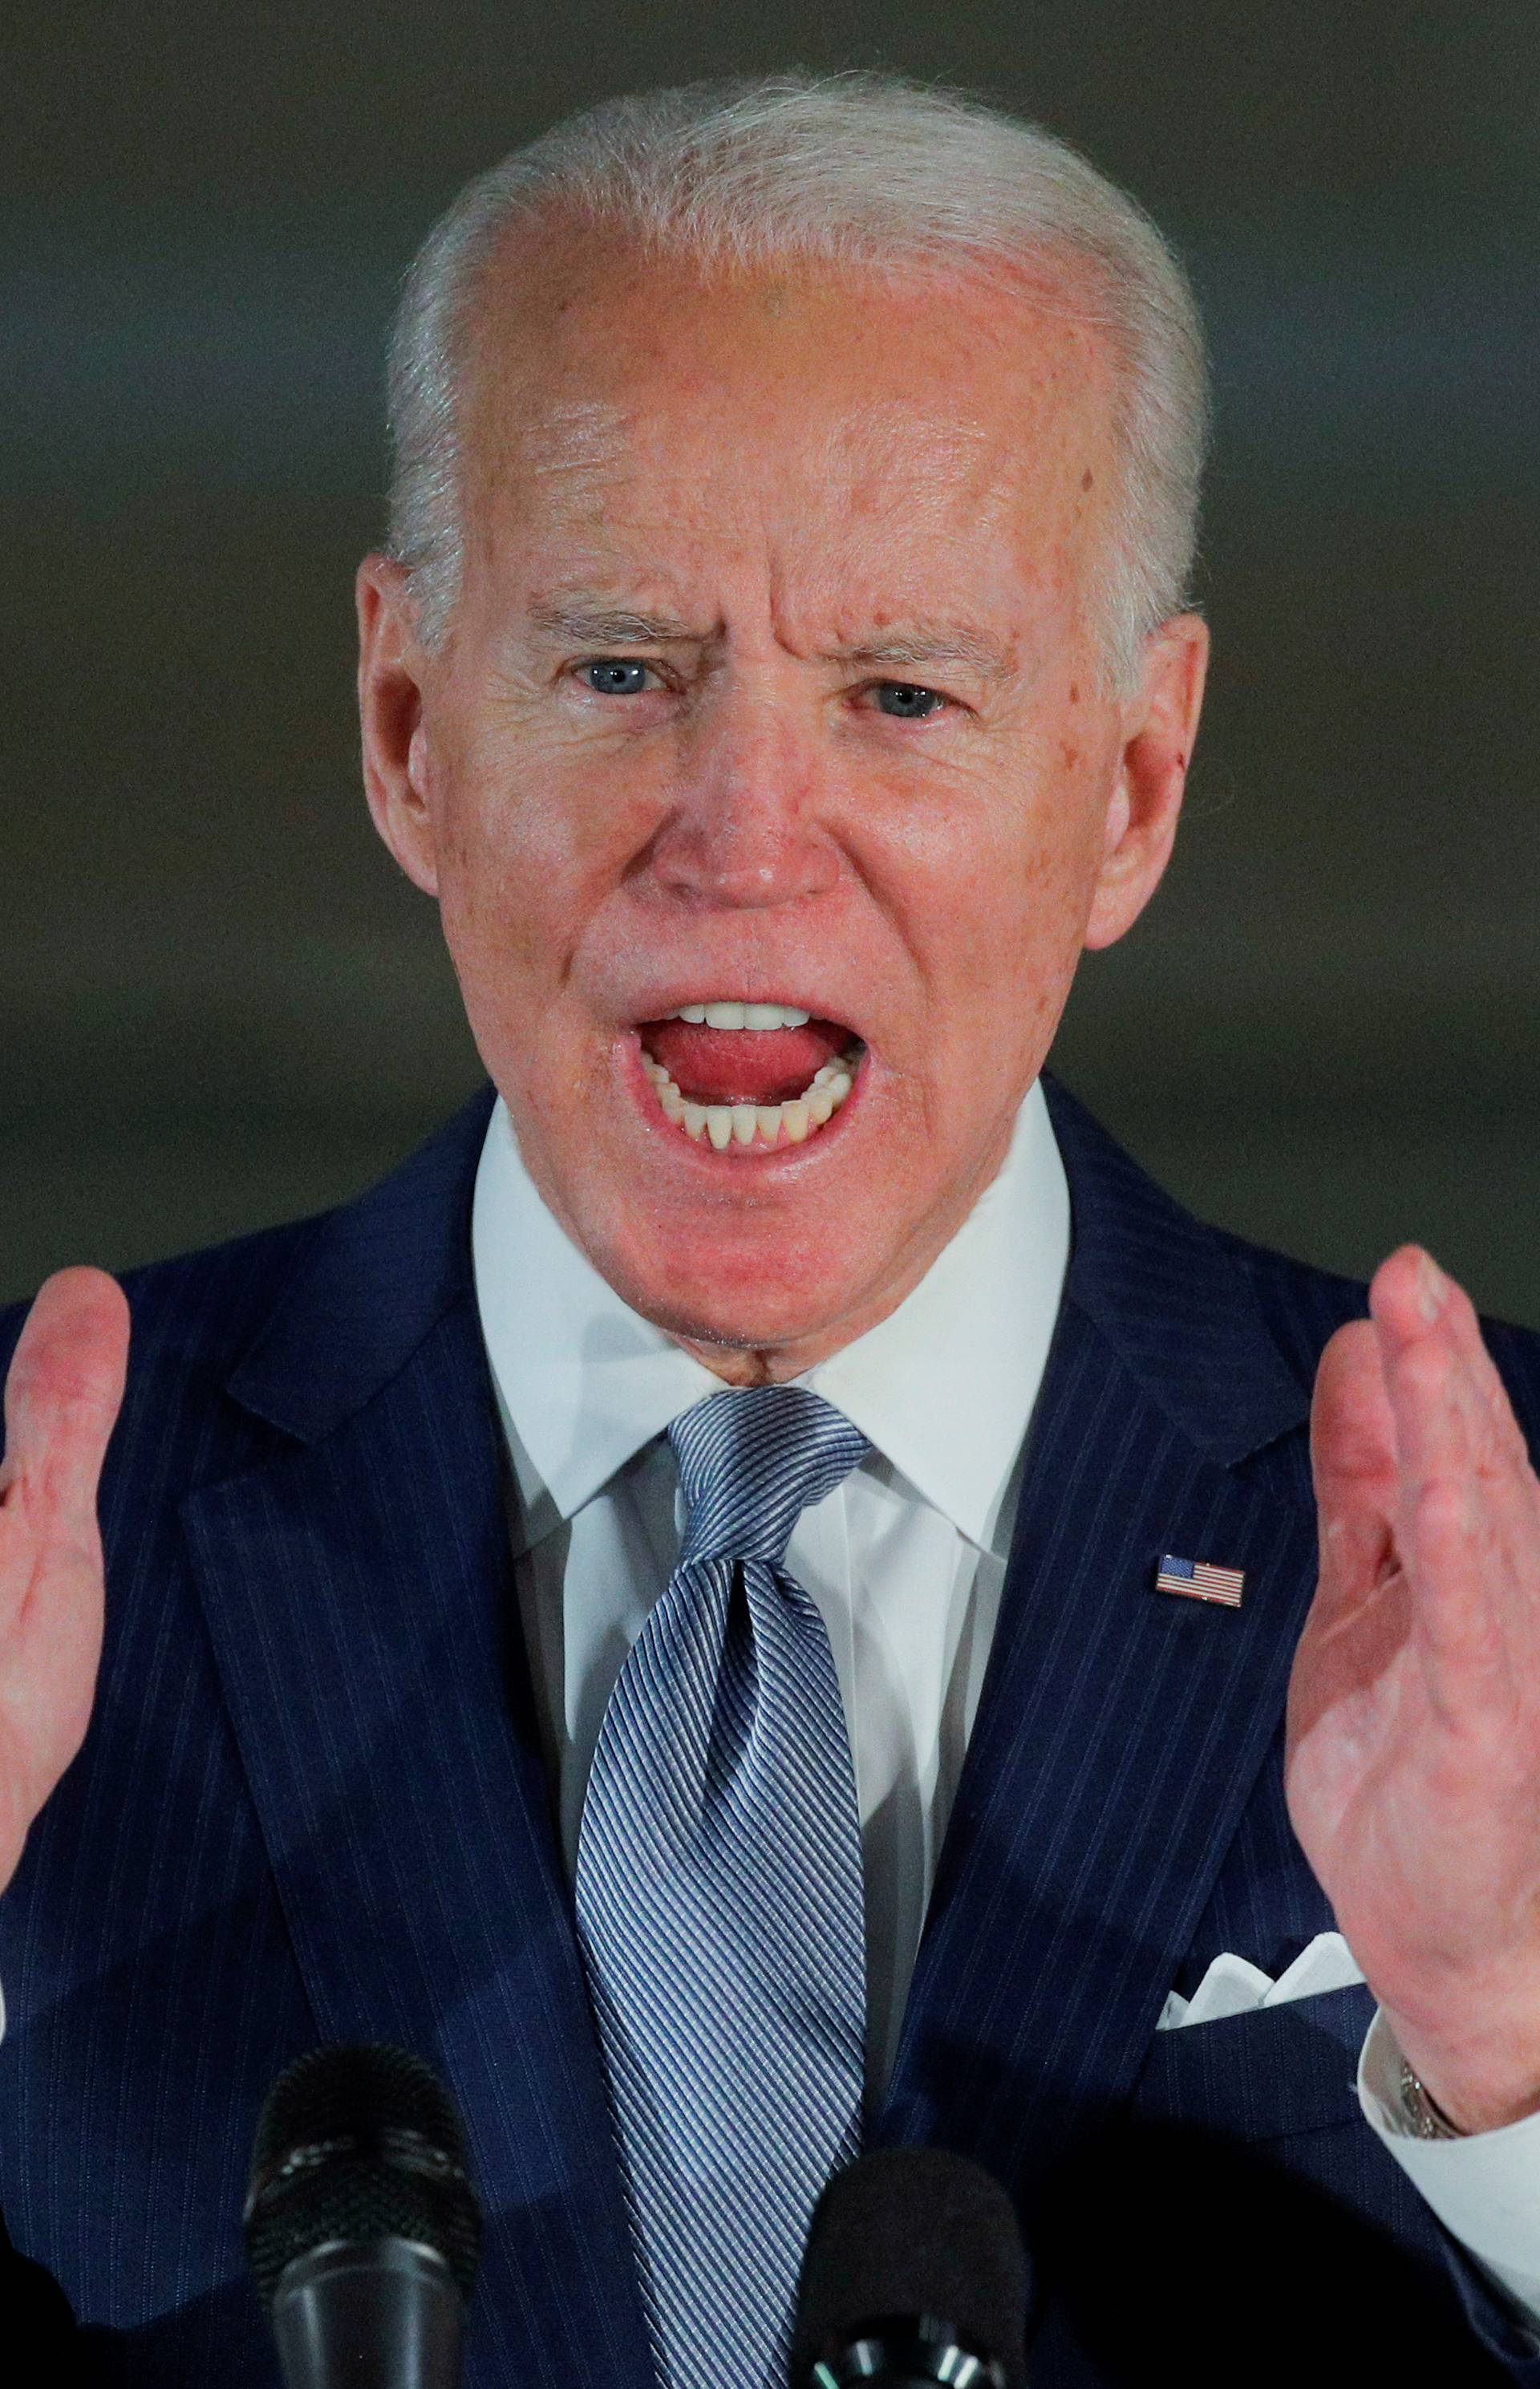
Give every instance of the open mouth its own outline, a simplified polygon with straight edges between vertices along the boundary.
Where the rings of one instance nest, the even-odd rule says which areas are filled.
[[[805,1143],[821,1131],[849,1097],[865,1047],[849,1028],[795,1006],[737,1000],[714,1000],[684,1004],[671,1014],[638,1024],[643,1067],[667,1119],[694,1142],[708,1142],[717,1151],[762,1152]]]

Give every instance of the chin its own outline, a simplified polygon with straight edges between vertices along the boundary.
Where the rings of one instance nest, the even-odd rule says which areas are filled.
[[[725,1233],[719,1216],[692,1233],[675,1233],[664,1246],[641,1249],[629,1238],[614,1271],[603,1270],[631,1307],[678,1338],[740,1350],[771,1351],[815,1342],[835,1333],[842,1322],[874,1300],[872,1258],[866,1238],[859,1254],[844,1239],[788,1233],[784,1223],[772,1233]]]

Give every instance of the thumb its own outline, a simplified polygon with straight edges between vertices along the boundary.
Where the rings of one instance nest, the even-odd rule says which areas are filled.
[[[122,1399],[129,1341],[129,1312],[126,1299],[114,1279],[96,1268],[76,1267],[58,1271],[45,1282],[32,1304],[12,1359],[5,1393],[6,1455],[0,1469],[0,1499],[19,1483],[29,1500],[67,1513],[93,1509],[102,1463]]]

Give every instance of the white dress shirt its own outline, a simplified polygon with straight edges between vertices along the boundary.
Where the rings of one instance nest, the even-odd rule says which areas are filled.
[[[1035,1086],[1019,1117],[1005,1166],[921,1283],[886,1320],[796,1380],[833,1402],[871,1441],[875,1450],[836,1490],[800,1515],[785,1563],[823,1616],[845,1707],[861,1819],[867,1898],[869,2081],[876,2093],[888,2077],[942,1836],[976,1707],[1008,1555],[1019,1459],[1058,1311],[1070,1244],[1068,1190],[1040,1088]],[[676,1463],[663,1431],[683,1409],[723,1390],[721,1381],[623,1302],[558,1227],[524,1170],[503,1103],[490,1120],[474,1196],[473,1250],[477,1302],[523,1514],[515,1521],[515,1572],[570,1869],[592,1757],[611,1691],[628,1652],[675,1565],[681,1531]]]
[[[834,1403],[867,1437],[874,1451],[836,1490],[801,1514],[785,1559],[827,1627],[849,1732],[861,1821],[867,1899],[869,2087],[879,2096],[891,2069],[931,1885],[988,1656],[1015,1512],[1021,1456],[1062,1297],[1070,1241],[1069,1192],[1039,1085],[1024,1103],[1004,1167],[923,1280],[889,1317],[797,1380]],[[668,1424],[685,1408],[723,1389],[719,1379],[625,1304],[566,1235],[528,1180],[502,1100],[491,1115],[476,1182],[472,1235],[477,1301],[519,1502],[512,1517],[515,1574],[546,1755],[558,1788],[563,1852],[571,1870],[592,1756],[615,1679],[676,1561],[683,1523]],[[1540,2117],[1452,2142],[1415,2138],[1394,2094],[1394,2042],[1377,2016],[1359,2067],[1362,2113],[1450,2230],[1540,2331]]]

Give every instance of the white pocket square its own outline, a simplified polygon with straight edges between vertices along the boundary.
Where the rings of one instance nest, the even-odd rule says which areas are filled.
[[[1334,1931],[1317,1935],[1276,1981],[1254,1964],[1228,1951],[1215,1958],[1190,1999],[1170,1992],[1158,2020],[1157,2031],[1201,2024],[1359,1984],[1365,1979],[1342,1935]]]

